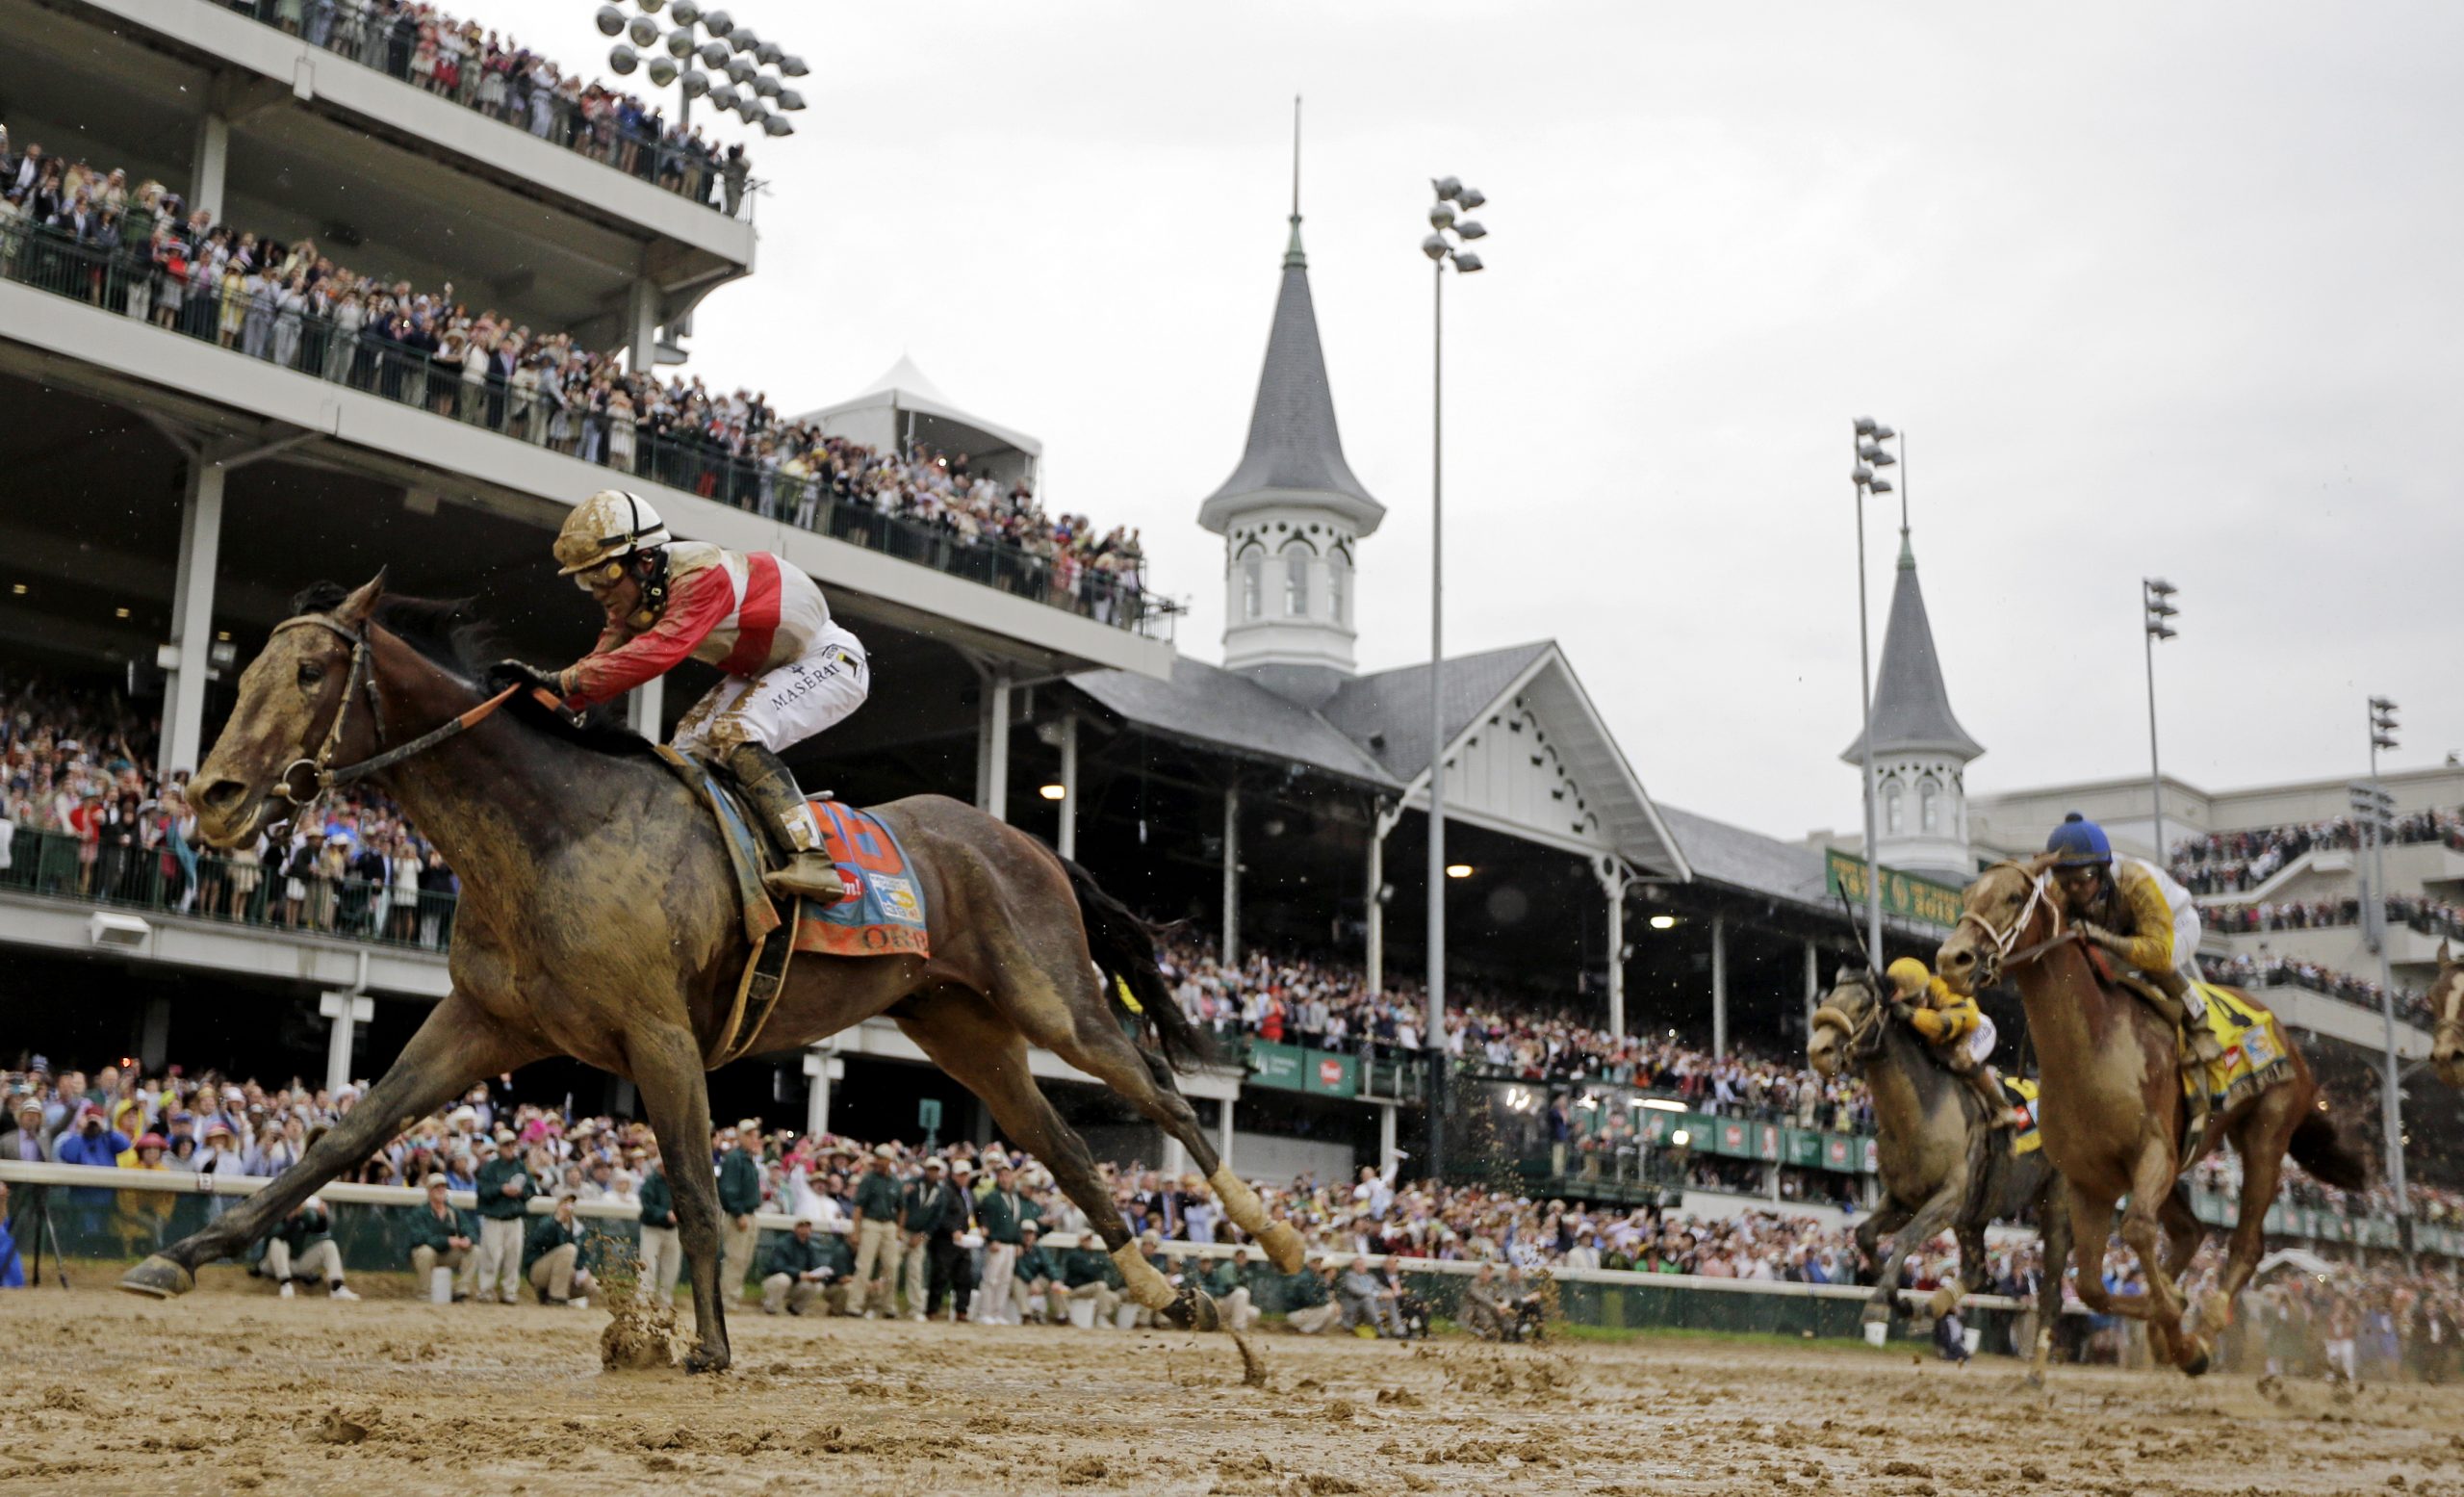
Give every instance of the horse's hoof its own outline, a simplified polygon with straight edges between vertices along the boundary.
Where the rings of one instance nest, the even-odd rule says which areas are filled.
[[[2209,1370],[2211,1361],[2210,1349],[2207,1339],[2202,1336],[2192,1336],[2190,1340],[2189,1354],[2181,1363],[2181,1369],[2188,1376],[2195,1378],[2203,1375]]]
[[[1297,1233],[1287,1222],[1270,1222],[1258,1236],[1260,1246],[1278,1272],[1289,1275],[1300,1271],[1305,1257],[1305,1246]]]
[[[2042,1372],[2031,1370],[2024,1376],[2023,1383],[2026,1388],[2032,1391],[2040,1391],[2045,1387],[2046,1380]]]
[[[1183,1290],[1172,1303],[1160,1312],[1167,1323],[1176,1329],[1211,1332],[1219,1329],[1220,1321],[1217,1304],[1204,1291],[1190,1287]]]
[[[149,1256],[128,1271],[119,1281],[118,1286],[123,1292],[158,1299],[171,1299],[185,1294],[194,1287],[193,1275],[189,1269],[166,1255],[158,1253]]]
[[[682,1366],[687,1374],[714,1373],[726,1371],[732,1361],[729,1349],[723,1346],[715,1349],[703,1346],[697,1346],[685,1355]]]

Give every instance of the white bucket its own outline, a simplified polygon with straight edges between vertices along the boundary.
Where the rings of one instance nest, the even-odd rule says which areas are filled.
[[[1871,1347],[1880,1348],[1886,1345],[1888,1333],[1888,1327],[1886,1323],[1879,1322],[1867,1322],[1862,1328],[1866,1343]]]
[[[451,1268],[439,1267],[431,1270],[427,1295],[433,1303],[448,1304],[451,1303],[454,1272]]]
[[[1966,1351],[1972,1355],[1980,1352],[1983,1333],[1982,1328],[1966,1328],[1964,1331],[1964,1341]]]
[[[1091,1330],[1094,1327],[1096,1307],[1091,1297],[1071,1297],[1068,1301],[1067,1319],[1074,1328]]]

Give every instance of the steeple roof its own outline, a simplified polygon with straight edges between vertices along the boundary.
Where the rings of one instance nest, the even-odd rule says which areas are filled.
[[[1281,502],[1310,503],[1337,511],[1364,537],[1379,526],[1385,511],[1353,475],[1344,455],[1321,344],[1299,230],[1300,215],[1294,213],[1282,278],[1245,452],[1233,473],[1202,505],[1198,522],[1211,532],[1225,533],[1238,514],[1262,504]]]
[[[1901,554],[1872,708],[1874,744],[1876,753],[1925,751],[1950,753],[1964,762],[1981,756],[1986,750],[1964,730],[1951,710],[1907,531],[1903,525]],[[1861,763],[1864,736],[1861,732],[1840,757],[1852,764]]]

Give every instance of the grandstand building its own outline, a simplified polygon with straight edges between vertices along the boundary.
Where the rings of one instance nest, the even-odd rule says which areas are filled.
[[[945,792],[1043,837],[1226,968],[1262,954],[1417,1012],[1429,762],[1448,766],[1448,930],[1455,999],[1616,1044],[1673,1041],[1716,1057],[1799,1054],[1810,1010],[1853,937],[1829,847],[1772,838],[1656,803],[1555,641],[1366,673],[1357,668],[1357,601],[1386,512],[1346,460],[1296,214],[1291,222],[1246,444],[1194,518],[1224,540],[1222,664],[1181,654],[1147,581],[808,487],[704,428],[559,418],[524,382],[525,361],[454,375],[410,332],[258,307],[251,292],[184,280],[100,239],[0,218],[0,684],[108,694],[128,713],[126,756],[169,777],[193,767],[230,709],[233,679],[307,581],[388,574],[395,592],[476,598],[514,656],[559,661],[593,638],[592,606],[553,579],[547,544],[569,507],[603,486],[642,492],[681,536],[780,553],[812,575],[870,649],[878,689],[865,710],[797,756],[800,776],[856,802]],[[592,152],[421,87],[356,52],[203,0],[0,0],[0,116],[14,168],[33,148],[165,187],[207,222],[319,252],[372,280],[495,311],[533,348],[599,350],[609,377],[657,375],[697,305],[755,272],[751,202],[654,153]],[[450,890],[317,885],[288,903],[281,865],[88,857],[74,833],[12,821],[0,865],[0,1052],[337,1078],[379,1071],[446,989]],[[1755,1196],[1853,1200],[1867,1188],[1872,1153],[1844,1112],[1688,1114],[1581,1061],[1535,1070],[1466,1054],[1464,1105],[1488,1117],[1486,1158],[1555,1192],[1609,1196],[1715,1183]],[[1240,1033],[1186,1088],[1249,1173],[1341,1175],[1411,1149],[1421,1105],[1412,1048],[1373,1034],[1327,1045]],[[2020,808],[1965,800],[1964,764],[1982,751],[1951,715],[1907,551],[1886,640],[1874,731],[1901,812],[1881,839],[1887,866],[1956,870]],[[988,1133],[989,1117],[886,1020],[802,1054],[754,1056],[714,1075],[715,1105],[870,1138],[921,1136],[933,1101],[947,1132]],[[877,451],[960,452],[997,487],[1037,483],[1041,444],[945,397],[904,358],[870,388],[794,423]],[[1035,1070],[1102,1151],[1175,1167],[1171,1147],[1048,1053]],[[548,1064],[514,1078],[518,1093],[629,1111],[627,1090],[575,1064]],[[644,733],[661,733],[711,678],[690,666],[675,692],[639,691],[627,708]],[[1938,905],[1890,908],[1893,948],[1928,953],[1945,929]]]

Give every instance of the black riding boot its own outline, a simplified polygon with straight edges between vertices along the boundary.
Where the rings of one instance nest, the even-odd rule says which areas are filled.
[[[834,903],[845,896],[845,888],[826,849],[812,839],[808,819],[810,814],[791,771],[764,745],[747,741],[731,748],[725,761],[752,806],[765,835],[787,861],[784,865],[764,875],[764,885],[776,893],[797,895]]]

